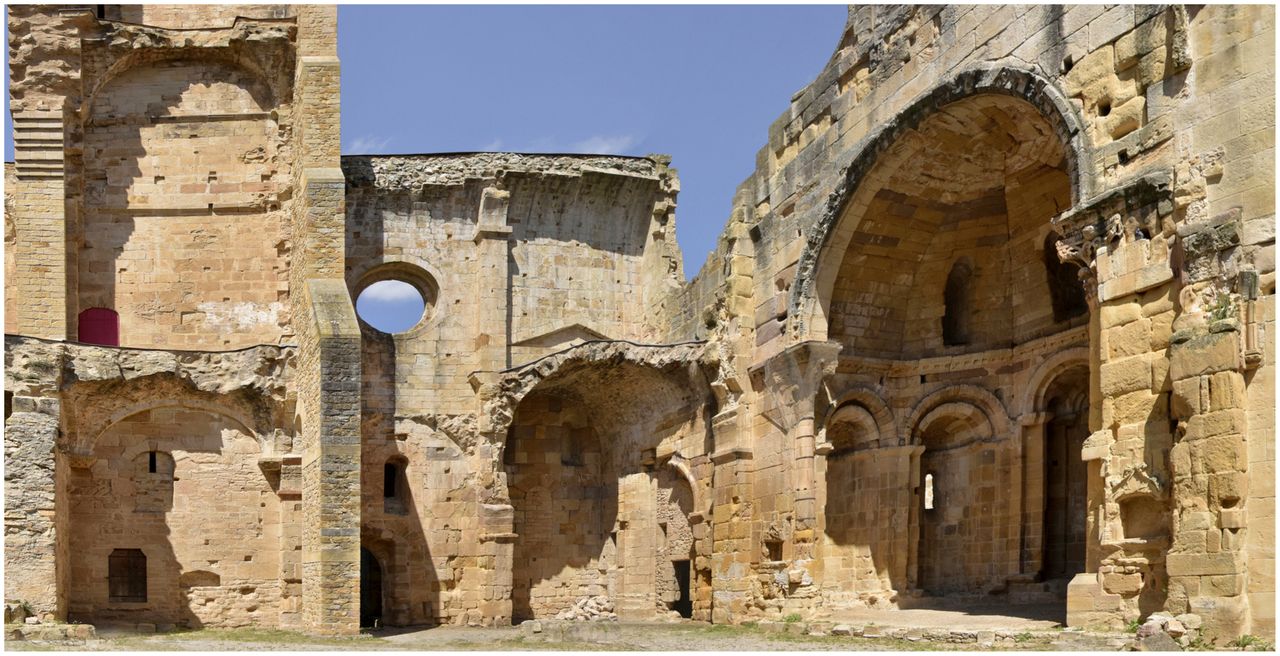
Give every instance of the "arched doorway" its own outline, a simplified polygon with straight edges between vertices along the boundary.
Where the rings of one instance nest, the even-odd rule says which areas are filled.
[[[1053,381],[1046,394],[1045,403],[1051,417],[1044,427],[1044,513],[1043,562],[1041,578],[1045,580],[1066,580],[1085,570],[1087,531],[1087,466],[1080,456],[1084,441],[1088,436],[1088,367],[1079,367],[1061,375]]]
[[[382,625],[383,610],[383,567],[376,557],[369,549],[361,547],[360,606],[360,627],[365,628],[374,628]]]
[[[964,594],[984,591],[1002,578],[992,565],[999,560],[1001,547],[997,539],[997,527],[992,520],[998,489],[996,445],[991,442],[993,431],[990,420],[979,408],[969,403],[953,401],[941,404],[922,419],[917,429],[917,436],[924,449],[920,457],[918,506],[919,532],[917,547],[917,587],[930,595]]]

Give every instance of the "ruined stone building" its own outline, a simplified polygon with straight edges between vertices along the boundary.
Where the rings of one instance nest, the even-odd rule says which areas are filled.
[[[719,624],[869,606],[904,609],[943,599],[1061,602],[1071,626],[1116,626],[1158,610],[1200,614],[1210,637],[1274,633],[1275,9],[1262,6],[855,6],[828,63],[772,126],[707,264],[687,283],[673,233],[679,184],[669,158],[495,153],[341,157],[334,6],[8,6],[14,161],[5,168],[5,595],[54,618],[85,622],[282,627],[344,635],[364,623],[496,625],[554,616],[587,596],[606,596],[623,619],[681,614]],[[422,319],[405,333],[383,334],[357,318],[352,298],[384,279],[409,282],[427,301]]]

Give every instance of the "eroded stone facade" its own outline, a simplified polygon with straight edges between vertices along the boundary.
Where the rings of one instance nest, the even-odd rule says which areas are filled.
[[[279,626],[343,635],[365,623],[494,625],[566,614],[643,619],[675,614],[716,622],[837,614],[851,607],[908,608],[951,599],[1060,602],[1072,626],[1118,626],[1157,611],[1199,614],[1209,637],[1274,633],[1274,9],[1262,6],[854,6],[833,58],[772,127],[713,254],[687,283],[673,233],[679,181],[668,157],[489,154],[339,157],[336,14],[332,6],[10,6],[11,99],[17,160],[6,168],[6,594],[57,620],[199,626]],[[351,301],[374,282],[407,281],[427,300],[423,320],[402,334],[384,334],[358,319]]]

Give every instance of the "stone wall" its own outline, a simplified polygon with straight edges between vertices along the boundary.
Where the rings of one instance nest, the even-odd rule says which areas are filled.
[[[717,246],[694,280],[685,284],[673,232],[678,179],[668,157],[490,154],[341,157],[336,12],[331,6],[9,7],[11,99],[17,158],[6,170],[6,471],[6,597],[28,600],[44,617],[98,621],[287,626],[331,634],[353,634],[361,623],[494,625],[557,614],[603,595],[622,618],[650,618],[675,611],[687,560],[691,616],[716,623],[936,603],[939,597],[1064,603],[1072,626],[1120,625],[1159,610],[1200,614],[1209,638],[1274,633],[1274,65],[1274,8],[1214,6],[855,6],[829,63],[770,128],[753,173],[738,189]],[[388,336],[358,320],[351,300],[372,283],[393,278],[414,285],[428,302],[422,322]],[[148,601],[111,602],[102,576],[111,550],[135,548],[147,555]],[[77,346],[79,313],[94,306],[119,311],[122,348]],[[248,545],[199,534],[209,526],[253,536]]]

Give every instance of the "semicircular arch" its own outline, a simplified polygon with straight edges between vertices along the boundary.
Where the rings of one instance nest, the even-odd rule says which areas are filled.
[[[906,159],[903,154],[923,139],[916,129],[946,106],[983,94],[1001,95],[1024,101],[1047,122],[1063,148],[1073,207],[1092,196],[1096,179],[1085,122],[1079,112],[1050,80],[1029,69],[1006,65],[974,67],[957,73],[954,77],[915,98],[898,116],[867,137],[827,200],[823,213],[808,231],[791,292],[787,332],[792,340],[827,339],[829,304],[843,257],[854,235],[852,208],[866,206],[879,183],[884,183],[892,172],[894,158]]]

